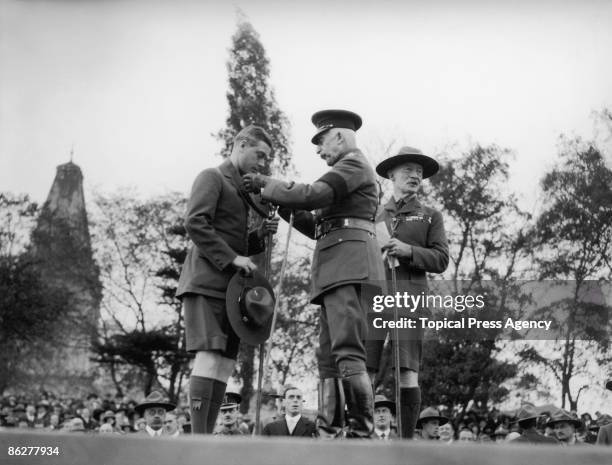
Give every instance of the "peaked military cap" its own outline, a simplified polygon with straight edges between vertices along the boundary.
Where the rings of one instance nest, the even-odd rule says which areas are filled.
[[[233,408],[240,404],[242,399],[240,394],[233,392],[226,392],[223,399],[221,407],[221,409],[226,409]]]
[[[323,110],[313,114],[311,121],[316,126],[317,131],[310,141],[316,145],[320,136],[325,132],[333,128],[344,128],[356,131],[362,126],[362,120],[360,116],[353,112],[345,110]]]
[[[380,176],[388,179],[388,172],[392,169],[399,165],[410,162],[420,164],[423,168],[423,179],[429,178],[438,172],[439,168],[438,162],[429,156],[423,154],[421,150],[409,146],[405,146],[400,149],[398,153],[384,160],[376,166],[376,171]]]

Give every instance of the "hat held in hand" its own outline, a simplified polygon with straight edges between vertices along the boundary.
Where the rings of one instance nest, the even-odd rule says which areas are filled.
[[[226,303],[228,319],[234,331],[244,343],[256,346],[264,342],[270,337],[275,301],[274,294],[271,286],[261,273],[254,271],[248,276],[239,270],[232,278],[229,283],[226,294]]]

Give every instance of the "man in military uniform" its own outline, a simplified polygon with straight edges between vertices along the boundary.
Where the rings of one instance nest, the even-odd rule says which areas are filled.
[[[220,408],[220,411],[222,426],[215,434],[222,435],[243,435],[242,431],[239,427],[238,419],[239,413],[239,407],[241,400],[240,394],[232,392],[228,392],[225,396],[222,404]]]
[[[418,200],[417,195],[423,179],[429,178],[438,172],[439,166],[435,160],[423,154],[420,150],[410,147],[402,147],[399,153],[381,162],[376,168],[377,174],[393,181],[393,195],[378,214],[376,223],[383,223],[392,238],[382,247],[386,255],[397,259],[395,269],[398,287],[396,291],[417,294],[427,290],[427,273],[442,273],[447,267],[449,260],[449,251],[441,213],[433,208],[425,206]],[[418,376],[422,354],[423,329],[418,324],[416,328],[403,330],[403,338],[399,341],[400,369],[400,412],[403,438],[412,438],[420,410],[421,396],[418,380]],[[366,344],[368,370],[373,381],[381,363],[383,340],[370,340]],[[391,269],[387,266],[387,280],[391,280]],[[411,317],[411,312],[401,313],[399,317]]]
[[[332,168],[312,184],[289,183],[259,175],[247,175],[242,178],[246,189],[255,192],[261,191],[264,199],[284,207],[278,212],[286,219],[290,209],[296,209],[294,223],[297,229],[309,237],[317,240],[312,265],[311,302],[321,305],[318,361],[324,405],[322,409],[332,427],[343,427],[342,415],[345,401],[348,409],[348,436],[370,436],[373,429],[373,394],[366,368],[365,338],[367,334],[366,305],[366,292],[380,292],[380,288],[367,283],[378,280],[378,287],[385,277],[380,252],[375,239],[374,221],[378,202],[378,187],[373,169],[356,145],[355,134],[363,122],[357,114],[342,110],[326,110],[313,114],[312,121],[318,129],[311,141],[317,146],[317,154]]]
[[[270,137],[261,127],[250,125],[236,135],[230,157],[218,167],[206,169],[199,174],[194,183],[187,207],[185,226],[188,235],[193,243],[184,262],[176,295],[183,301],[186,335],[186,350],[196,353],[189,384],[189,391],[192,431],[197,434],[212,433],[225,391],[228,378],[233,371],[240,341],[228,319],[226,304],[226,293],[229,281],[238,269],[248,273],[257,268],[248,256],[260,253],[265,245],[263,239],[266,234],[276,232],[279,219],[265,220],[259,229],[248,232],[249,197],[241,188],[241,175],[263,170],[272,150]]]

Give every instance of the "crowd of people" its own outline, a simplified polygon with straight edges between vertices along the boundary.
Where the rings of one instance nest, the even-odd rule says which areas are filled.
[[[0,429],[16,428],[77,433],[122,434],[138,434],[154,436],[174,437],[191,433],[191,424],[188,404],[178,406],[167,401],[160,392],[154,391],[140,403],[122,396],[89,394],[86,398],[70,398],[43,391],[40,396],[10,395],[0,399]],[[600,427],[612,424],[612,416],[597,411],[593,417],[588,412],[581,415],[559,409],[539,409],[527,404],[515,412],[505,412],[495,408],[483,412],[472,409],[463,414],[450,414],[432,407],[424,408],[420,413],[415,434],[416,440],[444,443],[485,443],[521,442],[521,438],[533,431],[534,442],[585,444],[595,444]],[[319,421],[325,417],[313,409],[305,409],[302,390],[293,386],[287,386],[280,396],[268,396],[267,414],[263,416],[261,434],[265,436],[292,436],[328,438]],[[229,391],[224,397],[214,429],[214,434],[247,436],[253,434],[255,429],[253,415],[240,413],[241,396]],[[374,439],[398,440],[395,403],[380,394],[375,397],[374,421],[375,427]]]

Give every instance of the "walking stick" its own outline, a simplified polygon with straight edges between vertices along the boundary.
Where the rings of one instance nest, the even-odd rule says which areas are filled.
[[[260,343],[259,348],[258,387],[257,396],[255,425],[254,434],[259,435],[261,431],[261,426],[260,422],[263,390],[264,369],[268,364],[273,334],[275,327],[277,311],[279,301],[279,297],[282,287],[288,256],[288,251],[293,223],[294,215],[292,210],[290,217],[289,226],[279,280],[275,293],[275,299],[270,336],[267,349],[265,343]],[[266,240],[266,251],[265,274],[266,279],[269,279],[271,271],[272,235],[267,233],[265,240]],[[275,209],[270,210],[269,218],[273,217],[275,213]]]
[[[392,343],[394,363],[395,393],[395,402],[396,408],[400,406],[401,395],[400,378],[400,365],[399,342],[399,330],[396,324],[393,330],[393,339]],[[392,287],[392,293],[394,297],[397,292],[397,284],[396,269],[391,260],[389,260],[389,266],[391,267]],[[398,432],[398,436],[402,439],[402,426],[401,415],[396,415],[396,419]],[[396,323],[399,319],[399,315],[397,305],[394,305],[394,320]]]

